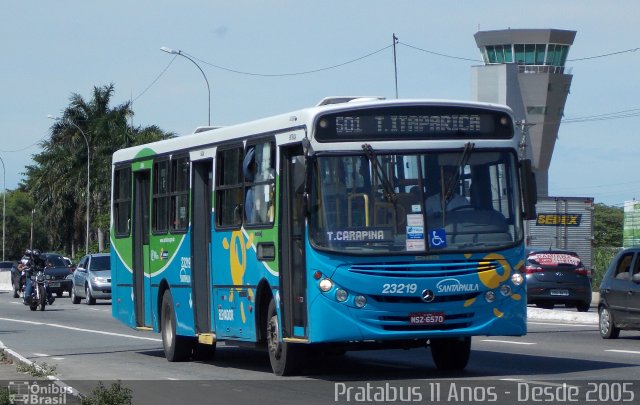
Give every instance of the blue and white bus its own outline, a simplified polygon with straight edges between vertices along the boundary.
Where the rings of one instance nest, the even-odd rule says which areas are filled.
[[[273,373],[284,376],[300,372],[310,351],[340,352],[378,348],[429,348],[438,369],[461,370],[468,364],[472,335],[522,335],[526,333],[523,220],[535,215],[535,189],[529,161],[518,159],[522,137],[507,106],[453,101],[327,98],[314,107],[238,125],[199,131],[193,134],[117,151],[113,157],[111,236],[113,316],[131,327],[160,332],[168,361],[213,357],[217,342],[251,345],[268,350]]]

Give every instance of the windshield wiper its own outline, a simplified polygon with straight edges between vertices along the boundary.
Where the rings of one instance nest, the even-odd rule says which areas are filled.
[[[460,178],[460,174],[461,170],[467,163],[469,159],[474,148],[475,144],[470,142],[467,142],[464,147],[457,164],[457,169],[454,176],[450,178],[448,183],[445,185],[444,202],[445,208],[453,196],[456,186]]]
[[[361,145],[364,152],[371,163],[371,165],[376,176],[381,183],[384,191],[384,195],[385,199],[390,202],[395,204],[397,197],[389,180],[386,175],[385,171],[378,164],[376,156],[374,151],[370,144],[365,144]]]

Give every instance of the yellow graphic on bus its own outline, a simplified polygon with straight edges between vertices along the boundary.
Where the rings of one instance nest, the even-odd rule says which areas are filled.
[[[223,246],[225,250],[229,250],[229,264],[233,285],[242,285],[247,265],[247,251],[252,246],[253,240],[253,234],[250,234],[245,243],[243,232],[239,230],[231,232],[231,237],[230,241],[225,237],[223,240]],[[241,287],[230,288],[229,302],[234,302],[234,289],[240,296]],[[246,323],[246,319],[244,304],[240,300],[240,312],[242,323]],[[252,303],[254,295],[252,289],[248,289],[248,301]]]

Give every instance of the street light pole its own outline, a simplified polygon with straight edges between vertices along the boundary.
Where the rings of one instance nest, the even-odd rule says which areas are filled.
[[[207,86],[208,94],[208,125],[211,126],[211,95],[209,83],[206,76],[204,72],[198,64],[190,57],[185,54],[180,50],[174,50],[170,48],[164,46],[159,49],[165,52],[171,54],[179,55],[184,57],[189,60],[199,69],[203,76]]]
[[[78,125],[71,121],[67,119],[62,119],[48,114],[48,118],[58,121],[60,121],[72,126],[79,130],[83,137],[86,143],[87,149],[87,173],[86,196],[86,225],[85,248],[85,254],[89,254],[89,245],[90,223],[90,148],[87,136],[84,132]]]
[[[2,261],[6,260],[5,259],[5,231],[6,217],[5,213],[6,207],[6,170],[4,162],[2,158],[0,156],[0,162],[2,163],[3,171],[3,210],[2,214],[3,216],[2,239]]]

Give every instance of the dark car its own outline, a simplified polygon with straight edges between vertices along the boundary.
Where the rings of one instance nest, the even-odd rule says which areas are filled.
[[[72,285],[72,280],[66,277],[71,274],[71,271],[63,259],[61,255],[53,253],[45,253],[40,256],[44,259],[46,265],[44,273],[49,281],[49,285],[51,292],[56,294],[60,298],[66,290],[71,295]]]
[[[73,283],[71,296],[73,304],[79,304],[81,299],[85,299],[86,304],[91,305],[95,304],[97,299],[102,299],[111,300],[111,283],[110,254],[106,253],[99,253],[97,254],[91,254],[87,255],[81,259],[72,277]]]
[[[563,304],[570,307],[575,306],[579,312],[585,312],[589,310],[592,295],[591,284],[591,271],[585,268],[578,255],[574,252],[562,250],[534,250],[528,249],[525,266],[527,283],[527,302],[542,308],[552,309],[556,304]]]
[[[599,316],[599,327],[601,336],[606,339],[617,338],[622,330],[640,330],[640,247],[623,249],[612,260],[607,271],[603,277],[600,287],[600,301],[598,306]]]
[[[9,271],[11,270],[15,263],[10,261],[0,261],[0,271]]]

